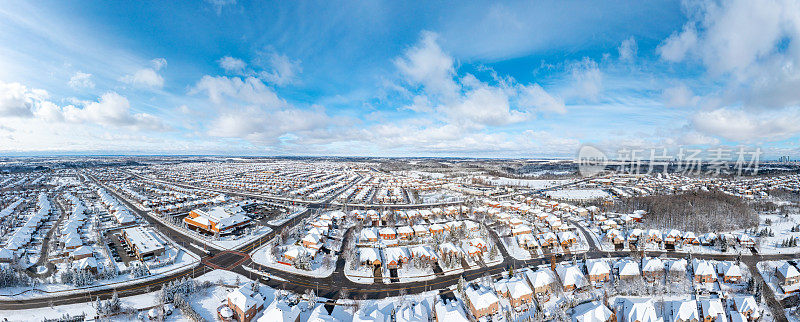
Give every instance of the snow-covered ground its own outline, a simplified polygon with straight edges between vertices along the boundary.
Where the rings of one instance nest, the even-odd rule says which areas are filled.
[[[509,254],[509,255],[518,260],[527,260],[532,259],[531,252],[520,247],[514,237],[501,237],[500,240],[503,246]],[[537,248],[537,254],[539,254],[539,250]]]
[[[373,273],[372,269],[366,266],[362,265],[357,265],[355,269],[351,269],[350,264],[345,264],[345,275],[347,279],[353,282],[363,284],[371,284],[374,282]]]
[[[399,282],[403,283],[408,282],[415,282],[420,281],[431,280],[437,278],[433,271],[432,267],[415,268],[409,263],[398,269]],[[388,276],[388,271],[384,273],[384,276]]]
[[[536,189],[542,189],[564,184],[574,181],[572,180],[551,180],[529,179],[513,179],[509,178],[489,177],[479,177],[495,185],[510,186],[515,186],[526,187]]]
[[[334,271],[337,258],[336,254],[326,254],[322,252],[319,252],[316,259],[311,260],[311,270],[305,270],[277,262],[270,252],[271,248],[271,242],[260,247],[251,255],[251,260],[256,263],[261,265],[280,270],[296,274],[319,278],[324,278],[330,276]],[[325,265],[324,257],[329,257],[329,265]]]
[[[265,226],[259,226],[259,227],[246,235],[242,236],[238,236],[222,237],[218,240],[212,240],[208,242],[223,249],[229,250],[237,248],[259,238],[272,232],[272,228]]]
[[[305,212],[306,208],[304,207],[297,207],[293,212],[284,214],[277,218],[268,221],[268,224],[275,226],[279,226],[304,212]]]
[[[93,307],[93,303],[79,303],[58,306],[19,310],[0,310],[0,317],[13,321],[40,321],[47,318],[51,319],[60,318],[67,314],[71,316],[86,314],[87,319],[95,319],[97,310]],[[138,310],[148,309],[154,305],[158,292],[151,292],[149,293],[120,298],[122,307],[132,308]],[[185,317],[181,314],[180,310],[174,310],[172,314],[167,317],[166,321],[185,321]],[[112,320],[119,321],[135,321],[137,317],[121,316],[117,316]]]
[[[561,190],[557,190],[544,192],[547,196],[554,199],[575,200],[587,200],[607,198],[611,196],[605,191],[600,189],[565,189]]]

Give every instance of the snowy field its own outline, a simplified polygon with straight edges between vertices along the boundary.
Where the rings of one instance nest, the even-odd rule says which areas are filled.
[[[574,181],[572,180],[551,180],[529,179],[513,179],[509,178],[489,177],[478,177],[489,182],[494,185],[507,186],[514,186],[531,188],[536,189],[542,189],[564,184]]]
[[[584,200],[601,199],[611,197],[606,191],[599,189],[564,189],[562,190],[557,190],[544,192],[547,196],[554,199],[573,200]]]

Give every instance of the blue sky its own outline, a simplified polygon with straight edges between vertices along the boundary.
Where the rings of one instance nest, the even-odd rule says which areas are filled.
[[[129,2],[120,3],[43,1],[10,3],[0,8],[0,154],[182,154],[538,157],[572,156],[581,144],[593,144],[610,151],[625,147],[665,147],[760,146],[768,156],[787,155],[800,156],[800,41],[799,1],[663,1],[619,2],[575,1],[438,3],[369,1],[344,3],[217,1],[183,3]]]

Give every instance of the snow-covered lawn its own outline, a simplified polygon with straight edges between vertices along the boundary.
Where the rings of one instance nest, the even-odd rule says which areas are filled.
[[[399,282],[404,283],[409,282],[413,282],[429,280],[435,279],[436,277],[432,268],[432,267],[415,268],[413,264],[407,263],[397,270],[398,272]]]
[[[520,247],[514,237],[501,237],[500,240],[503,246],[507,250],[508,254],[518,260],[528,260],[532,258],[530,251],[524,249]]]
[[[320,252],[317,255],[315,259],[311,260],[311,270],[305,270],[277,262],[270,252],[271,248],[271,242],[261,247],[251,254],[251,260],[256,263],[265,266],[275,269],[301,275],[319,278],[324,278],[329,276],[333,273],[338,256],[333,253],[327,254]],[[329,258],[328,266],[325,263],[325,257]]]

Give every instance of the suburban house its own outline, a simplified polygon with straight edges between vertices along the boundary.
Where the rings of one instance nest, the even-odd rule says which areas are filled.
[[[492,315],[498,312],[499,306],[499,299],[493,290],[483,286],[473,285],[469,285],[465,291],[469,304],[469,309],[471,310],[473,317],[480,318]]]
[[[717,264],[717,269],[718,275],[722,276],[724,282],[731,283],[735,283],[739,282],[742,278],[742,272],[740,266],[732,262],[721,262]]]
[[[785,261],[782,265],[776,267],[775,276],[778,278],[779,284],[784,293],[789,294],[797,291],[800,286],[800,273],[795,266],[792,265]]]
[[[715,270],[713,266],[710,262],[703,260],[694,259],[693,264],[694,274],[694,278],[695,282],[704,283],[714,283],[717,279],[717,275]]]
[[[516,276],[509,279],[505,279],[495,282],[495,290],[509,301],[512,307],[516,308],[524,304],[532,303],[533,290],[529,286],[522,277]]]
[[[556,271],[565,291],[569,291],[583,288],[589,285],[584,275],[578,267],[574,265],[564,265],[560,264],[556,267]]]
[[[704,299],[700,301],[702,312],[704,322],[727,321],[725,310],[724,306],[719,298],[711,298],[709,299]]]
[[[553,286],[556,281],[552,271],[548,269],[540,269],[535,271],[530,270],[526,270],[524,274],[530,284],[533,288],[533,290],[537,295],[544,294],[548,294],[552,290]]]
[[[642,258],[642,275],[647,278],[652,280],[663,277],[665,272],[665,268],[664,264],[660,258]]]
[[[574,309],[573,320],[580,322],[608,322],[617,321],[617,318],[614,312],[607,307],[600,301],[594,301],[576,306]]]
[[[238,321],[245,322],[251,321],[258,311],[263,308],[264,300],[262,296],[257,292],[252,291],[253,287],[250,283],[246,283],[227,295],[227,304],[234,312]]]
[[[611,269],[607,261],[603,259],[589,259],[586,263],[586,267],[588,280],[592,283],[600,283],[605,282],[610,280]]]

